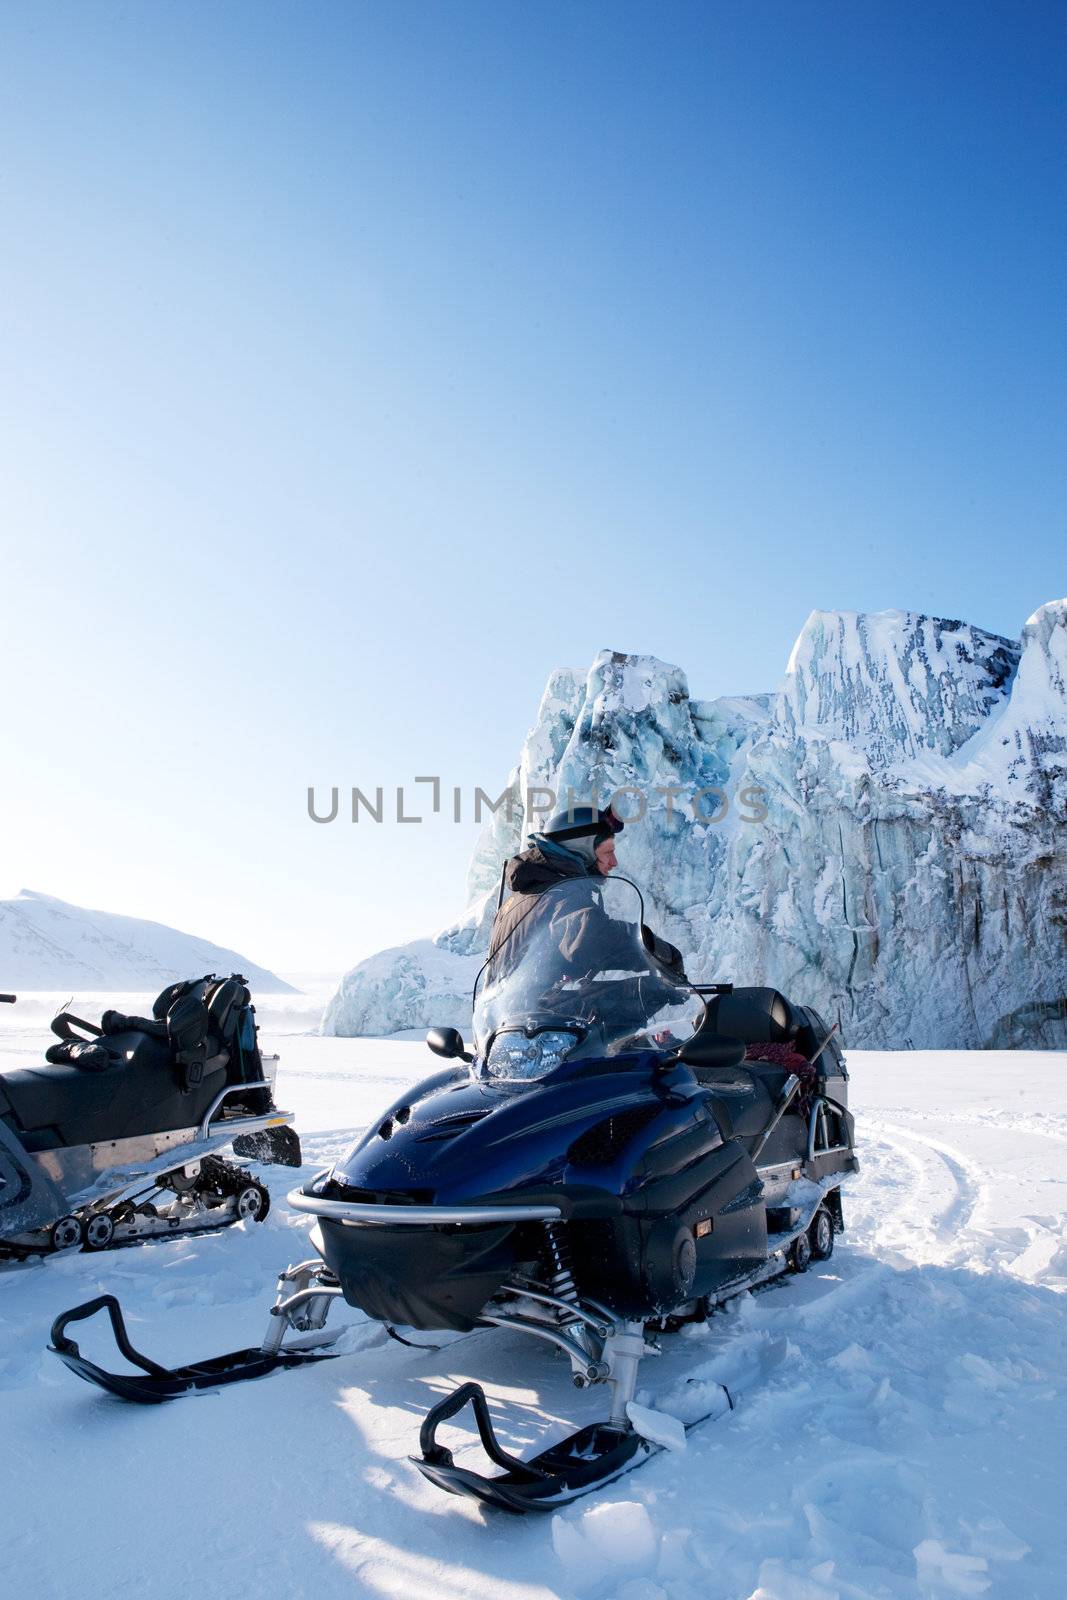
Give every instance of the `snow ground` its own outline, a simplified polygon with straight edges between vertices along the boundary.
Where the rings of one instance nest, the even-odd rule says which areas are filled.
[[[700,1381],[729,1384],[737,1409],[691,1433],[684,1453],[669,1452],[555,1517],[512,1519],[435,1491],[408,1464],[423,1412],[459,1381],[475,1376],[510,1417],[504,1439],[527,1450],[595,1414],[605,1396],[572,1390],[564,1361],[504,1331],[440,1337],[448,1347],[424,1355],[391,1342],[370,1323],[352,1329],[342,1359],[151,1410],[128,1407],[81,1384],[44,1350],[54,1315],[107,1289],[122,1299],[135,1344],[168,1363],[259,1342],[278,1269],[310,1254],[305,1221],[283,1205],[296,1174],[265,1169],[276,1202],[266,1223],[94,1256],[80,1254],[0,1269],[0,1564],[5,1592],[21,1600],[165,1600],[197,1593],[242,1597],[499,1597],[510,1600],[902,1600],[985,1595],[1002,1600],[1061,1600],[1067,1589],[1067,1548],[1062,1485],[1067,1418],[1064,1327],[1067,1308],[1067,1057],[1059,1053],[851,1053],[849,1058],[863,1169],[846,1196],[847,1231],[830,1263],[735,1304],[704,1327],[666,1340],[665,1356],[642,1367],[643,1400],[691,1406]],[[260,1006],[265,1044],[283,1054],[278,1099],[298,1113],[308,1172],[332,1159],[396,1092],[434,1066],[420,1043],[312,1037],[295,995]],[[0,1067],[35,1059],[53,1003],[33,995],[1,1020]],[[82,1347],[103,1360],[107,1341],[86,1335]]]

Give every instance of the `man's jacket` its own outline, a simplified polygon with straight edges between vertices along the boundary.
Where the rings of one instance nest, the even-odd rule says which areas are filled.
[[[489,950],[491,981],[498,981],[519,964],[533,934],[549,933],[577,979],[598,967],[612,967],[625,971],[640,971],[644,964],[637,949],[632,926],[612,919],[605,910],[597,886],[605,881],[597,875],[590,875],[582,862],[562,851],[549,853],[537,843],[507,862],[505,881],[510,893],[497,911],[492,930]],[[646,950],[675,982],[686,982],[680,951],[642,925],[641,936]],[[559,896],[545,892],[572,878],[588,886],[588,903],[577,904],[575,895]]]

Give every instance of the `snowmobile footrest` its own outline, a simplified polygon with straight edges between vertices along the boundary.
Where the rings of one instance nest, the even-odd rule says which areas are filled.
[[[267,1375],[273,1371],[333,1357],[340,1352],[330,1349],[281,1349],[267,1352],[260,1348],[240,1350],[181,1367],[165,1368],[137,1351],[129,1340],[120,1304],[113,1295],[105,1294],[61,1314],[52,1325],[50,1348],[75,1374],[120,1398],[146,1404],[165,1402],[195,1391]],[[65,1334],[69,1323],[89,1319],[102,1310],[108,1313],[116,1346],[127,1362],[142,1369],[141,1374],[111,1372],[82,1357],[78,1345]]]
[[[550,1511],[601,1486],[636,1464],[655,1449],[631,1428],[620,1429],[603,1423],[589,1425],[526,1462],[507,1454],[496,1439],[484,1391],[478,1384],[469,1381],[439,1403],[426,1416],[420,1434],[421,1457],[409,1458],[425,1477],[446,1491],[476,1498],[510,1512]],[[455,1465],[451,1451],[436,1442],[437,1427],[471,1403],[481,1443],[487,1457],[505,1470],[492,1478]]]

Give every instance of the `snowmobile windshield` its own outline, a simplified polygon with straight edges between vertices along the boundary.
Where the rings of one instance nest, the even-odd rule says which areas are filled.
[[[483,968],[476,988],[474,1018],[477,1075],[510,1081],[542,1078],[566,1061],[616,1055],[627,1051],[674,1049],[692,1036],[705,1013],[701,998],[652,958],[642,939],[641,897],[633,885],[620,878],[567,879],[516,906],[512,925]]]

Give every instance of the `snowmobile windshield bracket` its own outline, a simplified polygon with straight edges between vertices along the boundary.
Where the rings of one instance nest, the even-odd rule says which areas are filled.
[[[473,1408],[481,1444],[487,1456],[497,1465],[529,1482],[543,1481],[551,1478],[550,1474],[507,1454],[496,1439],[484,1391],[476,1382],[469,1382],[462,1385],[428,1412],[421,1427],[419,1441],[423,1459],[430,1464],[447,1467],[454,1466],[452,1451],[436,1443],[436,1430],[439,1425],[453,1417],[469,1403]]]
[[[138,1352],[129,1340],[119,1302],[113,1295],[104,1294],[67,1311],[55,1319],[51,1331],[51,1345],[56,1354],[80,1357],[78,1345],[66,1336],[65,1330],[70,1323],[89,1319],[103,1309],[107,1311],[116,1345],[123,1357],[151,1376],[165,1378],[170,1376],[169,1371]]]

